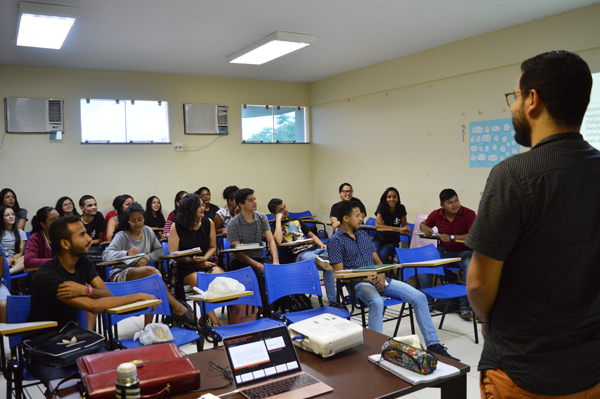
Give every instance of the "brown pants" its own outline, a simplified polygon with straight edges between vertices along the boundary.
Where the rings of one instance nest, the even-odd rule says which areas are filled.
[[[585,391],[574,394],[563,396],[547,396],[534,394],[518,387],[502,370],[495,369],[493,370],[485,370],[480,372],[480,390],[482,399],[545,399],[543,398],[556,399],[562,398],[569,399],[600,399],[600,383]]]

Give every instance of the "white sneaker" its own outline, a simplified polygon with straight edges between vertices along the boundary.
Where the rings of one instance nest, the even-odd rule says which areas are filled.
[[[333,268],[332,267],[327,256],[319,256],[314,259],[316,264],[325,270],[330,270]]]

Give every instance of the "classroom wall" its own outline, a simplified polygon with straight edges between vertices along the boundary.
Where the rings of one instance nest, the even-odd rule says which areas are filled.
[[[381,195],[387,187],[394,186],[399,190],[402,202],[407,208],[409,222],[413,223],[418,213],[428,213],[439,207],[439,192],[445,188],[455,188],[463,205],[476,211],[490,168],[469,168],[469,122],[512,117],[503,94],[514,90],[522,61],[537,54],[552,50],[570,50],[578,53],[587,61],[593,72],[600,72],[600,5],[598,5],[509,28],[322,80],[310,84],[310,92],[312,119],[313,211],[322,217],[328,217],[331,205],[339,200],[338,185],[347,181],[353,185],[356,196],[365,203],[369,216],[373,216]]]
[[[0,66],[0,97],[55,98],[64,100],[64,140],[50,143],[48,135],[6,134],[0,155],[1,187],[10,187],[16,192],[21,206],[27,209],[31,219],[36,210],[45,205],[54,206],[59,196],[68,195],[76,201],[84,194],[94,194],[103,213],[110,211],[113,198],[122,193],[130,194],[145,207],[146,198],[157,194],[162,201],[165,217],[172,209],[175,193],[181,189],[192,192],[202,186],[210,187],[213,203],[223,207],[222,190],[232,184],[255,189],[259,211],[267,212],[267,203],[271,197],[283,196],[293,210],[310,206],[311,194],[301,195],[303,189],[311,187],[311,146],[307,144],[258,145],[241,143],[241,104],[264,104],[309,106],[308,84],[188,76],[10,66]],[[182,142],[185,149],[209,145],[204,150],[175,152],[172,145],[105,145],[80,145],[80,125],[79,102],[81,98],[155,100],[168,101],[171,143]],[[183,102],[229,105],[229,135],[215,139],[219,136],[183,135]],[[4,112],[0,122],[4,125]]]

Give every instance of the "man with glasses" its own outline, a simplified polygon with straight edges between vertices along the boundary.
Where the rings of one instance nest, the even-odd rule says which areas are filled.
[[[516,142],[532,150],[508,158],[492,169],[481,200],[478,215],[466,242],[474,251],[468,274],[467,287],[472,306],[480,321],[485,342],[479,365],[481,396],[506,398],[539,396],[600,397],[600,372],[597,356],[600,352],[600,232],[598,225],[600,218],[600,152],[588,144],[579,132],[590,98],[592,79],[588,65],[578,55],[564,51],[541,54],[523,62],[514,92],[506,94],[513,118]],[[577,226],[572,231],[566,226]]]

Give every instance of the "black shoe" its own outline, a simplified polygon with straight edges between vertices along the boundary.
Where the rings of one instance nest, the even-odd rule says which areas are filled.
[[[454,357],[449,354],[446,347],[440,343],[436,343],[438,344],[431,345],[427,347],[427,350],[437,354],[443,356],[450,358],[456,361],[460,361],[460,359]]]
[[[471,321],[473,316],[471,310],[467,308],[464,308],[460,310],[460,316],[463,320],[467,321]]]

